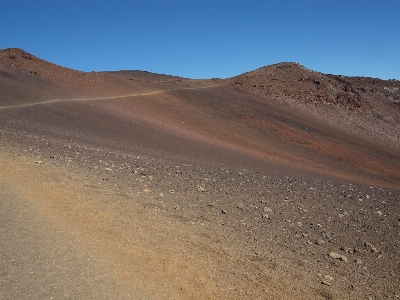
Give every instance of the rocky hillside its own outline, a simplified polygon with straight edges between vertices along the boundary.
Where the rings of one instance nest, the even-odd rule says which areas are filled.
[[[305,103],[332,105],[337,105],[353,111],[364,110],[368,110],[370,107],[369,99],[376,96],[384,98],[393,105],[399,105],[400,101],[400,81],[396,80],[383,81],[379,79],[359,77],[348,77],[340,75],[323,74],[323,73],[312,71],[297,63],[289,62],[291,63],[281,63],[268,66],[231,78],[230,81],[233,85],[251,92],[253,94],[260,96],[281,99],[286,99],[288,98]]]
[[[350,77],[339,75],[325,74],[310,70],[297,63],[280,63],[268,66],[227,79],[230,84],[240,91],[252,94],[264,99],[278,102],[288,106],[295,110],[313,117],[341,131],[350,132],[356,136],[361,136],[376,140],[396,148],[400,146],[400,80],[383,80],[375,78],[361,77]]]

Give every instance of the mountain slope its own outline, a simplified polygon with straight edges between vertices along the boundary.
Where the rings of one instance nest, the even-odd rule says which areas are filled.
[[[396,148],[400,148],[400,80],[382,80],[374,78],[360,77],[348,77],[341,75],[324,74],[310,70],[296,63],[280,63],[255,70],[229,79],[230,83],[236,88],[260,97],[266,99],[277,101],[292,108],[343,131],[359,137],[364,137],[373,141],[378,140],[384,145],[390,145]]]
[[[317,176],[332,176],[391,185],[399,183],[400,155],[394,146],[398,145],[399,126],[398,122],[399,110],[396,104],[398,82],[326,75],[309,70],[295,63],[285,63],[266,67],[226,80],[199,81],[138,71],[87,73],[66,69],[46,62],[18,49],[6,49],[1,54],[1,79],[2,91],[0,98],[3,113],[11,112],[2,119],[4,128],[19,119],[25,119],[25,124],[16,124],[18,130],[29,132],[33,129],[61,139],[76,137],[99,146],[114,144],[121,151],[129,151],[133,147],[146,152],[150,150],[158,155],[177,155],[187,159],[199,158],[229,164],[243,160],[243,166],[250,166],[297,174],[310,172]],[[335,124],[354,120],[359,123],[340,127]],[[37,105],[23,108],[28,103]],[[323,119],[314,116],[319,112]],[[374,139],[379,134],[380,139]]]
[[[400,202],[400,168],[398,108],[398,82],[366,78],[354,78],[321,74],[292,63],[273,65],[229,79],[195,80],[140,71],[123,71],[83,73],[51,64],[18,49],[0,50],[0,239],[4,241],[0,249],[0,298],[66,298],[166,299],[339,299],[398,298],[400,241],[398,237]]]

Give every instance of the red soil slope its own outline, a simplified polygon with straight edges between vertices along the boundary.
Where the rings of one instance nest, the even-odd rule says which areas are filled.
[[[44,61],[18,49],[7,49],[0,52],[1,124],[3,131],[7,128],[59,139],[76,139],[94,146],[109,147],[128,152],[137,149],[157,155],[169,155],[186,159],[195,159],[269,171],[276,173],[339,177],[346,180],[364,181],[398,188],[400,182],[399,123],[399,82],[365,78],[349,78],[342,76],[326,75],[309,70],[295,63],[285,63],[263,68],[226,80],[199,81],[170,76],[137,71],[85,73],[64,68]]]

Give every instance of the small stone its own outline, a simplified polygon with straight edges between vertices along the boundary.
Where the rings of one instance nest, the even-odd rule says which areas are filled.
[[[205,192],[206,191],[205,187],[201,186],[198,186],[197,191],[200,192]]]
[[[323,231],[321,235],[323,239],[325,239],[329,240],[333,237],[332,236],[330,232],[327,232]]]
[[[320,239],[319,239],[317,239],[315,243],[318,245],[322,246],[322,244],[323,246],[325,241]]]
[[[143,189],[143,192],[146,193],[151,193],[151,190],[146,188],[147,189]]]
[[[268,214],[264,214],[263,217],[265,219],[269,219],[269,215]]]
[[[243,206],[245,205],[241,202],[237,204],[237,208],[243,210],[245,206]]]
[[[362,262],[362,260],[360,259],[356,259],[356,261],[354,261],[358,264],[361,264]]]
[[[331,258],[337,259],[341,259],[342,255],[338,253],[334,252],[330,252],[329,255]]]
[[[334,279],[334,278],[328,275],[323,276],[326,278],[324,279],[327,279],[331,281],[335,280]]]
[[[326,280],[325,280],[321,282],[323,285],[331,286],[331,283]]]
[[[302,226],[302,222],[297,222],[297,226],[300,227]]]
[[[223,209],[222,208],[222,212],[221,210],[222,214],[227,214],[227,211]]]
[[[335,252],[330,252],[329,255],[332,258],[336,259],[340,259],[345,262],[347,262],[347,258],[345,256]]]
[[[371,243],[370,242],[366,242],[364,243],[365,247],[369,248],[372,252],[378,252],[377,248]]]
[[[382,212],[381,211],[377,211],[377,215],[382,216]]]
[[[272,212],[272,209],[268,207],[264,207],[264,212]]]

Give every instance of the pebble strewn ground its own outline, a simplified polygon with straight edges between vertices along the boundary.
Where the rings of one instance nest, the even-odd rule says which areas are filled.
[[[147,209],[156,210],[175,217],[184,223],[206,233],[213,229],[221,244],[228,245],[238,256],[228,260],[232,265],[226,267],[231,270],[237,268],[238,274],[257,284],[264,283],[266,274],[284,272],[291,281],[292,288],[305,282],[322,298],[333,299],[395,299],[400,297],[400,191],[379,187],[307,178],[297,178],[253,171],[207,165],[195,165],[185,161],[153,159],[144,155],[111,152],[107,149],[93,149],[86,145],[65,144],[59,141],[41,139],[0,131],[0,150],[30,159],[39,169],[46,164],[66,167],[72,174],[80,174],[88,179],[81,183],[92,189],[102,188],[121,196],[128,201],[138,201]],[[246,297],[245,287],[237,287],[237,296]],[[221,265],[221,279],[225,276]],[[123,210],[124,203],[119,203]]]

